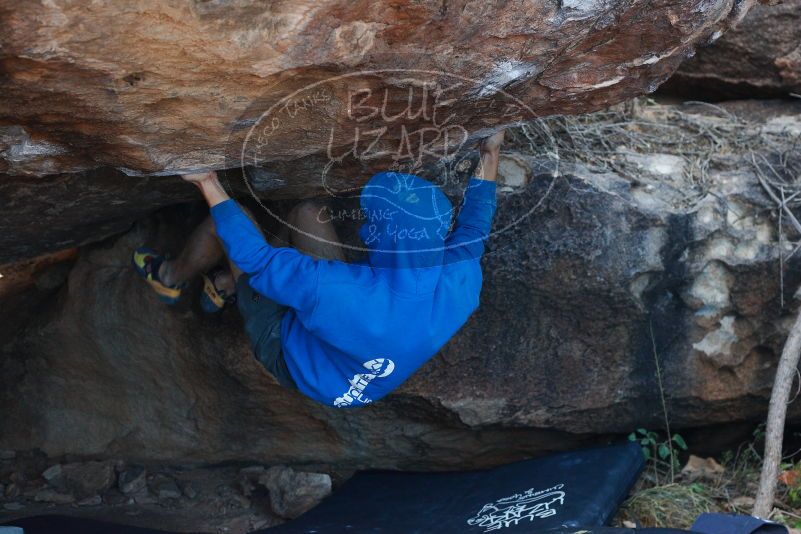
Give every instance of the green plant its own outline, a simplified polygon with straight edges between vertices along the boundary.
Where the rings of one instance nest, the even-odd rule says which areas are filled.
[[[785,500],[791,507],[796,508],[801,507],[801,487],[790,487],[787,491]]]
[[[766,433],[766,424],[763,422],[758,425],[754,430],[752,434],[753,438],[754,438],[753,442],[764,442],[765,437]]]
[[[669,483],[675,482],[675,473],[681,466],[677,449],[685,452],[688,448],[684,438],[679,434],[674,434],[668,438],[662,439],[658,433],[644,428],[639,428],[628,436],[629,441],[638,442],[647,461],[653,464],[656,481],[659,479],[659,467],[667,468],[669,472]]]

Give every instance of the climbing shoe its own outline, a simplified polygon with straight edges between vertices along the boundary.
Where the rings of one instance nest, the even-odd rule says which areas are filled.
[[[226,271],[218,267],[202,275],[203,281],[203,288],[200,300],[201,307],[204,312],[212,314],[222,311],[226,305],[236,302],[236,294],[229,295],[225,290],[220,289],[217,285],[217,277]]]
[[[168,304],[173,304],[177,303],[181,296],[183,285],[169,286],[165,285],[159,280],[158,275],[159,268],[165,259],[150,249],[142,247],[134,251],[132,258],[133,265],[137,272],[154,290],[158,295],[159,299]]]

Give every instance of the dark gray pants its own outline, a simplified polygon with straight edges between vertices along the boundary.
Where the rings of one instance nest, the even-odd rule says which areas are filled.
[[[287,368],[281,344],[281,326],[282,320],[288,308],[277,303],[253,290],[249,283],[249,275],[243,273],[238,279],[236,284],[237,298],[237,304],[244,321],[245,330],[249,338],[255,357],[277,380],[282,386],[293,389],[298,389]]]

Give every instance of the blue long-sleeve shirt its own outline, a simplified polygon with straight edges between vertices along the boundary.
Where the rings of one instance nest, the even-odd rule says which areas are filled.
[[[400,385],[452,337],[478,306],[482,280],[480,260],[496,206],[494,182],[471,178],[454,230],[446,236],[450,221],[450,204],[436,187],[414,176],[383,173],[371,179],[376,195],[362,194],[362,206],[368,216],[364,226],[370,253],[367,265],[315,259],[292,248],[270,247],[260,232],[232,199],[219,204],[210,209],[219,235],[231,260],[249,276],[252,289],[289,308],[282,321],[281,340],[288,370],[301,392],[324,404],[342,407],[360,406],[379,399]],[[427,217],[422,210],[432,204],[435,216]]]

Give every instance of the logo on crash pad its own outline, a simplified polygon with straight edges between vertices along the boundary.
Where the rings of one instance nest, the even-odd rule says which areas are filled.
[[[536,491],[533,487],[524,492],[501,498],[493,502],[485,504],[476,515],[467,520],[468,525],[484,528],[484,532],[489,532],[516,525],[525,521],[533,522],[537,519],[541,519],[557,515],[558,507],[563,505],[565,497],[564,484],[560,484],[543,490]]]

